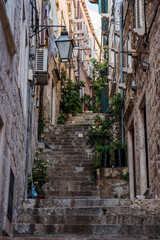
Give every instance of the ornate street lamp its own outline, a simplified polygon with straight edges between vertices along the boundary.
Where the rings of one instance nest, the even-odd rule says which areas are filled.
[[[60,62],[69,62],[72,55],[73,47],[73,43],[71,39],[69,38],[68,33],[67,31],[63,31],[62,30],[61,35],[55,42],[58,49],[59,54],[60,58]]]

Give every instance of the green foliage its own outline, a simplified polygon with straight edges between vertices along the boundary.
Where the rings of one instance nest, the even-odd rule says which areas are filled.
[[[97,60],[93,58],[92,60],[91,58],[92,66],[93,83],[94,95],[95,104],[100,110],[101,98],[101,89],[105,87],[106,83],[108,82],[107,77],[107,70],[108,64],[105,58],[104,62],[100,62]]]
[[[29,190],[31,189],[32,181],[32,177],[33,179],[33,184],[38,194],[43,194],[43,190],[42,188],[45,183],[49,182],[49,176],[47,168],[48,166],[49,160],[45,159],[39,157],[39,153],[37,151],[35,154],[34,162],[34,166],[30,172],[29,175],[28,180]]]
[[[47,117],[45,107],[43,107],[40,111],[39,115],[38,124],[38,136],[40,137],[44,132],[46,126],[49,122],[49,118]]]
[[[62,92],[60,104],[60,110],[61,114],[58,120],[58,123],[64,124],[67,119],[69,114],[75,115],[78,113],[82,113],[82,102],[80,98],[80,89],[85,86],[85,85],[83,81],[77,82],[74,83],[70,78],[66,79],[66,74],[65,71],[62,75]]]
[[[96,177],[95,176],[91,176],[88,180],[90,182],[96,182]]]
[[[114,198],[116,198],[117,200],[118,197],[117,193],[116,195],[115,193]]]
[[[92,99],[90,95],[84,94],[83,98],[82,99],[84,106],[85,107],[89,107],[90,111],[92,108],[92,104],[91,103]]]
[[[100,126],[97,128],[94,126],[92,126],[90,131],[88,133],[88,142],[90,146],[94,148],[95,153],[94,158],[94,163],[95,167],[100,165],[100,160],[102,156],[102,153],[108,152],[109,150],[112,163],[113,165],[114,163],[114,153],[115,149],[125,149],[125,145],[122,145],[121,140],[120,122],[121,116],[121,107],[122,103],[121,98],[119,93],[115,94],[111,101],[109,105],[109,109],[104,118],[100,120],[101,122]],[[100,115],[96,116],[97,119],[100,119]]]
[[[65,124],[67,119],[67,115],[65,113],[61,113],[58,118],[57,123],[59,124],[63,124],[64,125]]]
[[[120,174],[119,177],[124,180],[127,181],[129,181],[129,172],[128,171],[124,174]]]
[[[103,215],[105,215],[107,211],[107,208],[106,207],[102,207]]]

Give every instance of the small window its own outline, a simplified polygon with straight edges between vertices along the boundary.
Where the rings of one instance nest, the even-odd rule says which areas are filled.
[[[10,221],[12,222],[12,215],[13,205],[13,201],[14,187],[14,175],[12,171],[12,170],[11,168],[10,174],[10,178],[9,191],[8,206],[8,214],[7,215]]]

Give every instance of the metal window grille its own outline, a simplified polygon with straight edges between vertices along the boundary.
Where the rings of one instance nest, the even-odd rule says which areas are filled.
[[[12,215],[13,205],[13,201],[14,187],[14,175],[12,171],[12,170],[11,168],[10,174],[10,178],[9,191],[8,206],[8,211],[7,215],[10,221],[12,221]]]

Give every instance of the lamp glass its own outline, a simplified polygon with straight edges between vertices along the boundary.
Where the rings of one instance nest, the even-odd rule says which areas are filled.
[[[72,41],[69,37],[67,32],[66,31],[62,31],[64,32],[61,32],[61,36],[56,40],[56,43],[58,50],[60,58],[60,61],[63,62],[68,62],[70,60],[72,53],[73,49],[73,45]]]

